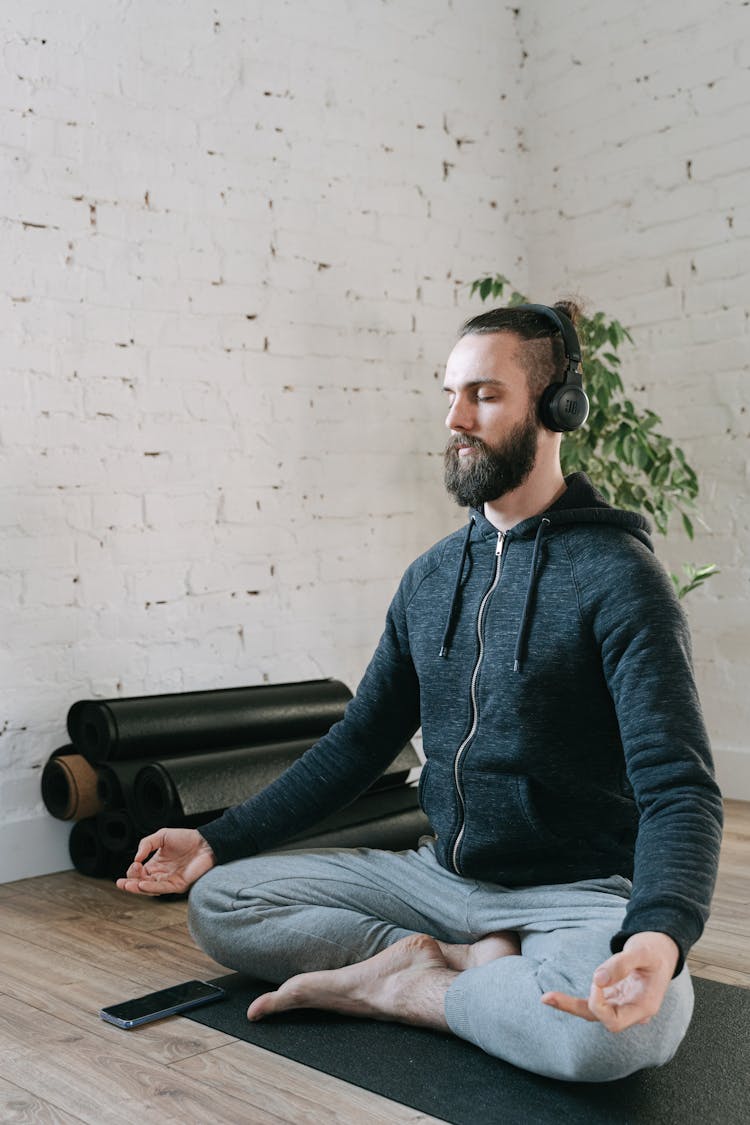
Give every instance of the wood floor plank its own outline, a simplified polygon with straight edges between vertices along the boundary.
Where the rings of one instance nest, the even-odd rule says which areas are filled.
[[[734,967],[744,972],[750,969],[750,957],[748,949],[748,936],[724,930],[717,926],[707,927],[699,942],[694,946],[694,952],[696,957],[705,963],[709,963],[729,968]]]
[[[20,1000],[8,994],[0,994],[0,1053],[10,1049],[41,1046],[53,1044],[76,1042],[78,1035],[76,1029],[69,1024],[54,1017],[41,1018],[38,1010],[25,1004]]]
[[[36,877],[5,886],[15,888],[15,895],[50,908],[55,905],[74,914],[86,913],[88,917],[120,922],[126,921],[134,928],[148,932],[168,926],[184,918],[186,911],[186,900],[182,898],[165,900],[156,897],[136,896],[119,891],[111,880],[91,879],[74,871]]]
[[[22,1087],[37,1098],[65,1110],[89,1125],[131,1125],[142,1121],[154,1125],[209,1123],[213,1125],[237,1125],[248,1120],[248,1103],[199,1082],[171,1068],[142,1057],[135,1059],[126,1046],[118,1047],[96,1036],[80,1033],[75,1042],[50,1044],[38,1049],[0,1050],[0,1078]]]
[[[731,968],[707,964],[691,969],[693,976],[701,977],[719,982],[746,988],[750,988],[750,973]]]
[[[52,957],[50,948],[34,944],[31,940],[19,941],[17,937],[0,932],[0,963],[3,967],[3,986],[11,984],[48,982],[63,984],[83,979],[90,968],[84,958],[77,958],[70,955]]]
[[[81,1118],[76,1117],[11,1083],[0,1078],[0,1120],[6,1125],[81,1125]]]
[[[80,916],[80,909],[43,899],[34,899],[25,895],[19,894],[3,900],[0,906],[0,932],[23,939],[29,937],[33,931],[49,929],[60,923]]]
[[[154,934],[179,946],[185,945],[194,947],[194,942],[188,930],[186,921],[183,921],[155,931]],[[225,969],[224,972],[229,971]]]
[[[34,946],[47,949],[58,958],[68,958],[100,968],[114,967],[117,971],[138,982],[141,992],[155,990],[177,982],[195,977],[203,978],[221,975],[225,970],[196,947],[176,943],[133,928],[127,923],[116,923],[97,918],[95,925],[84,915],[77,915],[46,930],[34,930],[29,939]]]
[[[259,1109],[266,1109],[286,1121],[311,1125],[413,1125],[416,1121],[429,1123],[438,1121],[409,1107],[402,1106],[378,1095],[347,1083],[295,1061],[276,1055],[253,1044],[235,1041],[229,1045],[175,1064],[172,1068],[191,1075],[214,1088],[242,1097]]]
[[[36,1024],[47,1023],[46,1016],[63,1021],[77,1029],[110,1038],[120,1046],[125,1046],[135,1054],[165,1063],[170,1063],[235,1041],[231,1036],[188,1020],[165,1019],[128,1031],[103,1022],[98,1014],[102,1007],[140,994],[142,990],[136,982],[107,970],[89,968],[85,976],[76,981],[54,981],[39,974],[34,980],[19,980],[15,974],[6,978],[3,986],[8,995],[31,1009]]]
[[[11,898],[18,894],[21,883],[17,882],[8,883],[0,884],[0,904],[7,898]],[[21,881],[25,884],[28,880]]]

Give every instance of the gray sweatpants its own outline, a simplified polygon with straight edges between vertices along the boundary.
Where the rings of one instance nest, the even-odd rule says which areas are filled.
[[[632,884],[621,876],[550,886],[507,888],[458,876],[442,868],[435,858],[432,840],[422,840],[418,851],[395,853],[366,849],[272,853],[215,867],[192,887],[189,903],[189,924],[194,941],[214,959],[232,969],[278,983],[300,972],[340,967],[366,959],[411,933],[425,933],[448,943],[469,943],[500,929],[519,933],[521,956],[506,956],[459,974],[446,992],[445,1015],[451,1031],[494,1055],[535,1073],[566,1080],[605,1081],[620,1078],[642,1068],[664,1064],[674,1055],[687,1029],[693,1008],[693,988],[686,968],[671,982],[660,1012],[650,1022],[619,1033],[543,1005],[539,996],[552,989],[587,998],[594,969],[610,956],[609,939],[620,927]]]

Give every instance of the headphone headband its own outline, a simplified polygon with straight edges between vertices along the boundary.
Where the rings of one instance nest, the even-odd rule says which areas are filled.
[[[567,362],[565,375],[563,381],[568,382],[568,375],[577,375],[580,384],[581,346],[574,325],[566,314],[549,306],[537,304],[522,304],[513,306],[514,310],[522,310],[534,312],[545,317],[553,323],[561,333]]]

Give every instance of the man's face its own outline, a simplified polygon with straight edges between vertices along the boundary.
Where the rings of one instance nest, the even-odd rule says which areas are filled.
[[[495,500],[519,487],[527,478],[535,463],[539,428],[536,405],[530,398],[526,375],[519,361],[520,340],[512,333],[468,334],[457,342],[448,360],[444,385],[449,404],[446,424],[452,433],[445,452],[445,485],[460,505],[482,509],[483,502]]]

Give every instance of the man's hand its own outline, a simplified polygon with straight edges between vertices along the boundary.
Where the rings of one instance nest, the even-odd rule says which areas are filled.
[[[573,997],[559,992],[547,992],[540,999],[550,1006],[590,1021],[600,1021],[609,1031],[619,1032],[636,1024],[647,1024],[659,1011],[679,958],[679,950],[674,940],[666,934],[658,932],[641,932],[630,937],[625,943],[622,951],[610,958],[595,970],[588,1000]]]
[[[116,884],[119,889],[135,894],[154,895],[185,892],[197,879],[213,867],[216,861],[213,851],[201,835],[194,829],[164,828],[142,839],[133,861],[124,878],[117,879]]]

